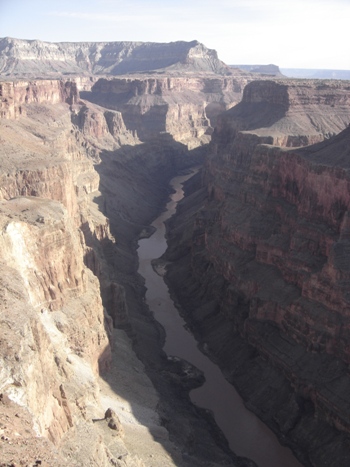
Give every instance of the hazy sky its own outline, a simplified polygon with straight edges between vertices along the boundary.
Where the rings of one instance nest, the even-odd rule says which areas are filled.
[[[141,41],[168,42],[180,40],[190,41],[195,39],[216,50],[222,60],[228,64],[275,64],[281,67],[350,69],[350,42],[349,38],[350,0],[146,0],[0,0],[0,37],[8,36],[24,39],[37,39],[56,42],[63,41]]]

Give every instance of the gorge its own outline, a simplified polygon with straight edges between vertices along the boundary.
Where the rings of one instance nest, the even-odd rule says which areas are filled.
[[[216,365],[199,350],[197,343],[189,331],[184,325],[184,321],[179,315],[163,280],[164,266],[158,259],[166,250],[165,229],[164,222],[174,214],[178,202],[182,197],[181,185],[190,175],[174,177],[171,184],[175,191],[171,196],[166,209],[151,225],[158,230],[148,239],[139,240],[138,254],[140,263],[139,272],[146,279],[145,284],[147,288],[146,300],[156,319],[162,326],[166,333],[164,348],[169,359],[183,360],[188,377],[199,379],[200,387],[193,389],[190,394],[192,401],[198,406],[211,411],[217,424],[222,430],[232,450],[239,455],[249,457],[262,467],[277,467],[282,464],[286,467],[295,467],[300,465],[286,448],[282,448],[271,432],[250,412],[245,407],[234,387],[228,383]],[[198,369],[201,373],[198,378]],[[206,379],[200,382],[201,377]]]
[[[253,466],[249,451],[233,453],[209,411],[193,405],[194,390],[204,382],[202,372],[180,358],[169,358],[162,349],[166,336],[145,301],[147,285],[138,273],[137,245],[152,234],[151,222],[160,214],[170,193],[169,181],[175,176],[203,163],[203,169],[186,182],[185,196],[167,225],[168,250],[153,266],[164,274],[174,301],[205,354],[220,367],[228,382],[236,387],[248,408],[257,414],[296,455],[304,466],[349,465],[348,337],[348,211],[349,199],[348,160],[350,109],[349,82],[272,79],[226,68],[213,52],[196,42],[156,46],[160,62],[152,63],[152,44],[65,45],[3,39],[1,45],[0,118],[1,166],[1,287],[0,396],[1,466],[19,465],[178,466]]]

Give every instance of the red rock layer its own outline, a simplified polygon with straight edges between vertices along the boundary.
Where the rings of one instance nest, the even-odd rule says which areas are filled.
[[[310,393],[317,406],[330,405],[334,423],[350,431],[350,412],[346,411],[350,401],[336,405],[312,377],[302,382],[293,366],[295,362],[288,362],[270,350],[266,350],[255,324],[265,322],[274,323],[280,331],[302,345],[309,352],[324,352],[340,359],[347,365],[350,361],[350,298],[348,287],[350,276],[349,262],[350,242],[349,229],[350,191],[349,152],[350,130],[347,129],[335,139],[307,149],[290,152],[262,145],[250,148],[251,135],[244,135],[236,139],[229,151],[221,139],[220,129],[215,136],[215,150],[211,155],[206,168],[206,176],[210,198],[209,209],[210,213],[217,206],[214,223],[203,220],[204,230],[201,239],[207,254],[216,271],[238,290],[249,303],[249,313],[243,325],[244,334],[289,374],[295,385]],[[336,164],[332,159],[334,154],[339,154],[340,147],[347,148]],[[244,140],[247,140],[247,153],[243,152]],[[331,384],[328,390],[336,396]]]
[[[0,82],[0,118],[17,118],[25,112],[24,105],[32,103],[40,103],[48,104],[67,103],[71,105],[77,102],[79,96],[76,83],[71,81],[51,80],[38,80],[34,81]]]

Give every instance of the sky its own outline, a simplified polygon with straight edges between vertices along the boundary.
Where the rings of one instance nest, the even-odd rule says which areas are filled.
[[[229,64],[274,64],[284,68],[350,69],[350,42],[349,38],[350,0],[164,0],[0,0],[0,37],[10,37],[22,39],[36,39],[52,42],[74,42],[87,41],[91,42],[130,41],[155,42],[191,41],[196,40],[217,51],[220,59]]]

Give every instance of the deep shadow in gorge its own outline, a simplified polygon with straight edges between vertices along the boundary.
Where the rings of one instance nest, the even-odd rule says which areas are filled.
[[[230,450],[226,440],[215,424],[211,414],[194,406],[190,401],[188,391],[200,383],[196,381],[188,381],[181,362],[169,361],[162,349],[164,341],[164,331],[156,321],[144,301],[145,290],[144,281],[137,273],[137,242],[139,238],[150,233],[149,226],[152,220],[157,217],[164,207],[170,193],[169,182],[172,177],[201,162],[207,148],[203,147],[189,152],[186,147],[172,139],[170,135],[161,135],[157,140],[137,146],[125,146],[116,151],[100,153],[101,163],[95,166],[100,178],[100,195],[96,200],[100,210],[109,218],[111,231],[116,240],[105,239],[96,247],[96,238],[86,238],[87,245],[91,247],[93,258],[87,258],[86,263],[100,279],[102,297],[104,306],[113,320],[115,327],[124,329],[132,340],[134,351],[144,364],[148,375],[160,395],[158,410],[162,423],[170,433],[170,437],[180,447],[182,460],[176,459],[177,465],[192,466],[213,465],[235,465],[244,467],[252,464],[242,459],[238,459]],[[112,379],[106,374],[106,379],[115,392],[126,399],[130,399],[123,386],[118,384],[118,378]],[[138,418],[138,407],[134,405],[134,415]],[[144,425],[147,421],[140,414],[140,420]],[[162,443],[155,432],[155,439]],[[167,449],[166,441],[163,446]]]
[[[182,462],[186,465],[218,465],[254,466],[253,462],[243,458],[239,458],[230,451],[227,441],[216,424],[210,411],[193,405],[189,397],[189,391],[202,384],[201,378],[189,378],[182,360],[168,359],[162,349],[164,342],[164,331],[144,302],[145,288],[143,279],[137,274],[137,265],[136,251],[138,238],[150,233],[149,223],[163,210],[169,194],[169,183],[170,179],[198,163],[205,154],[206,148],[189,151],[182,145],[173,141],[169,135],[165,135],[157,141],[139,146],[128,146],[114,152],[105,152],[101,154],[101,164],[96,166],[101,182],[100,189],[101,195],[98,200],[99,207],[110,220],[111,230],[116,239],[116,244],[110,241],[101,242],[104,251],[102,256],[108,259],[108,278],[106,282],[100,277],[104,305],[112,317],[115,327],[125,329],[132,340],[135,352],[145,365],[147,373],[160,395],[160,401],[158,409],[162,422],[184,453]],[[116,393],[133,403],[132,399],[118,383],[118,379],[107,375],[106,379]],[[148,423],[139,412],[136,404],[133,412],[143,425]],[[205,202],[206,193],[202,190],[199,202]],[[199,175],[190,183],[199,187]],[[195,202],[194,209],[199,209]],[[177,465],[182,465],[177,458]],[[155,431],[155,439],[159,440]]]
[[[100,279],[103,301],[104,305],[114,322],[114,326],[126,330],[131,338],[137,354],[145,364],[149,375],[161,395],[159,412],[165,425],[186,454],[192,456],[191,465],[195,465],[196,459],[200,459],[199,465],[209,461],[225,464],[236,458],[229,453],[227,442],[216,428],[209,413],[194,407],[189,401],[188,392],[197,382],[190,382],[183,377],[184,371],[180,364],[167,360],[162,350],[164,335],[162,327],[156,322],[144,302],[145,289],[143,280],[137,275],[136,247],[138,238],[149,233],[149,224],[159,213],[164,206],[169,190],[168,182],[173,176],[199,162],[208,148],[200,148],[194,151],[188,151],[186,146],[174,141],[170,134],[162,134],[149,142],[133,146],[125,146],[115,151],[103,151],[100,155],[101,162],[95,166],[100,178],[100,195],[95,198],[100,209],[109,220],[116,243],[105,237],[96,248],[93,239],[86,238],[86,242],[90,249],[90,257],[86,262]],[[123,394],[123,388],[118,387],[118,380],[109,380],[117,394]],[[201,202],[205,202],[207,192],[203,189]],[[100,256],[97,249],[102,247]],[[198,210],[197,204],[193,209]],[[129,399],[127,393],[124,398]]]

